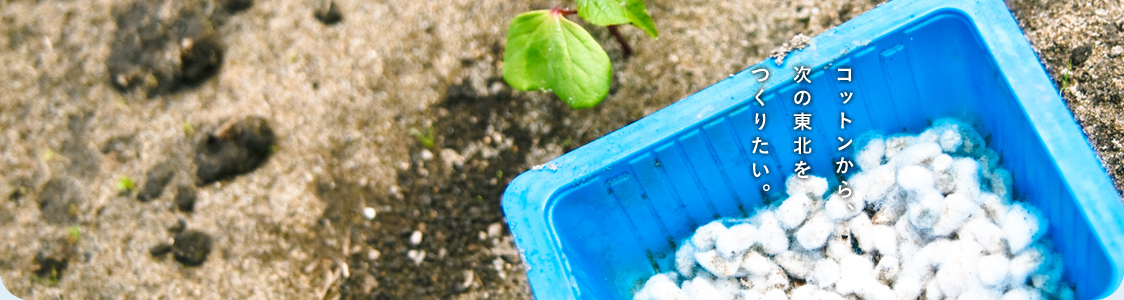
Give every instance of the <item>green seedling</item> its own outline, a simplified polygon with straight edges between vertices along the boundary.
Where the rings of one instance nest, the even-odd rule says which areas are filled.
[[[68,229],[67,242],[71,245],[73,245],[77,243],[80,237],[80,231],[79,227],[75,226],[70,226],[72,227],[68,227]]]
[[[1069,85],[1069,82],[1071,78],[1072,61],[1067,61],[1067,67],[1062,72],[1062,82],[1061,93],[1064,94]]]
[[[135,182],[130,178],[126,176],[121,176],[116,183],[116,187],[119,192],[126,193],[132,192],[135,187]]]
[[[429,126],[424,134],[419,131],[415,129],[411,129],[411,133],[415,139],[422,143],[424,147],[433,149],[435,141],[435,129],[431,126]]]
[[[654,39],[658,34],[654,22],[648,14],[643,0],[576,0],[578,10],[568,10],[557,7],[549,10],[539,10],[523,13],[515,17],[509,25],[502,73],[505,81],[513,87],[524,91],[537,90],[550,90],[573,109],[582,109],[592,107],[600,103],[608,94],[611,81],[611,63],[605,51],[584,28],[565,17],[576,13],[593,25],[605,26],[621,45],[625,56],[632,52],[616,27],[621,24],[631,24],[641,29]]]

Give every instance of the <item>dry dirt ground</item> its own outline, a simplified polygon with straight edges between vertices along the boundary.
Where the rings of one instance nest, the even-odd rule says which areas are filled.
[[[597,108],[575,112],[546,93],[512,91],[499,77],[507,21],[518,13],[573,2],[476,0],[409,1],[89,0],[60,1],[0,0],[0,227],[0,276],[8,290],[23,298],[134,299],[172,298],[301,299],[530,299],[521,260],[506,229],[499,200],[505,186],[517,174],[649,114],[766,58],[770,50],[797,34],[814,35],[875,7],[878,1],[647,1],[662,36],[657,41],[628,26],[622,31],[637,53],[626,58],[605,29],[586,26],[609,51],[614,73],[611,95]],[[1120,188],[1124,173],[1122,148],[1124,12],[1119,1],[1022,1],[1008,2],[1066,98]]]

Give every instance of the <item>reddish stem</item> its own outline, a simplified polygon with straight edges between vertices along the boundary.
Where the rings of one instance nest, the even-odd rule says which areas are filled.
[[[577,14],[576,10],[565,9],[560,7],[555,7],[550,10],[550,13],[554,15],[560,15],[564,16],[568,15]]]
[[[617,25],[610,25],[606,27],[615,39],[621,46],[623,52],[623,56],[626,57],[630,56],[632,53],[632,49],[624,38],[619,31]]]

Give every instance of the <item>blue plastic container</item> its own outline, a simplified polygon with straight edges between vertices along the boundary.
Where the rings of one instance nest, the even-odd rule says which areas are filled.
[[[920,132],[934,119],[956,116],[973,122],[992,148],[1001,154],[1003,166],[1013,173],[1016,194],[1034,204],[1049,217],[1049,236],[1065,259],[1065,280],[1075,285],[1079,299],[1100,299],[1116,291],[1124,266],[1124,205],[1003,1],[898,0],[878,7],[813,39],[810,47],[793,53],[779,66],[768,60],[546,164],[542,169],[523,173],[508,188],[502,201],[509,225],[525,260],[531,286],[538,299],[629,299],[651,274],[673,270],[673,249],[699,226],[721,217],[744,217],[763,203],[762,185],[768,183],[779,193],[796,160],[806,160],[818,176],[834,178],[833,160],[853,153],[836,151],[838,137],[853,138],[868,130]],[[792,129],[794,112],[812,112],[812,133],[803,135],[813,140],[811,155],[797,157],[792,150],[797,135]],[[811,83],[798,84],[793,81],[796,66],[813,67]],[[759,136],[770,142],[770,155],[751,154],[752,140]],[[808,90],[813,96],[811,105],[799,107],[792,102],[797,90]],[[751,175],[751,164],[767,165],[772,173],[757,179]],[[853,68],[853,82],[837,82],[839,67]],[[758,112],[767,114],[766,130],[758,131],[753,119]],[[767,68],[772,75],[763,83],[750,70]],[[854,91],[854,100],[843,106],[839,92]],[[839,131],[840,111],[853,122]],[[753,98],[763,88],[763,108]]]

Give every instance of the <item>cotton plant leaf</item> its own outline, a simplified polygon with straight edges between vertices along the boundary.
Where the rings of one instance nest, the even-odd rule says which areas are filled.
[[[658,32],[652,19],[646,10],[646,3],[642,0],[576,0],[578,7],[578,12],[581,16],[592,24],[604,26],[630,23],[635,26],[643,30],[650,36],[654,38],[658,37]]]
[[[541,10],[519,14],[510,24],[504,53],[503,76],[507,83],[520,90],[551,90],[562,100],[575,109],[589,108],[601,102],[608,94],[611,77],[611,66],[608,56],[598,43],[581,27],[565,18],[559,11]]]

